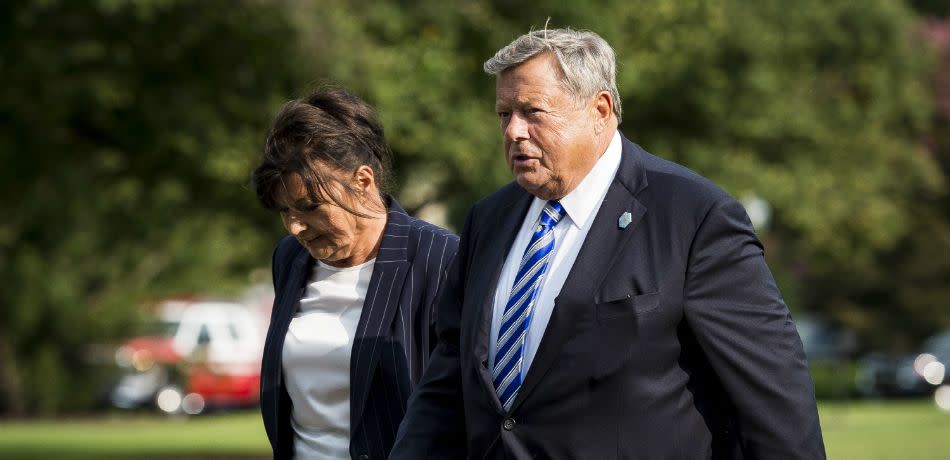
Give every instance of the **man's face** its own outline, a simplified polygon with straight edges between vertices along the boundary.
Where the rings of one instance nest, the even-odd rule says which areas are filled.
[[[597,113],[591,100],[577,104],[558,80],[559,71],[554,57],[546,53],[534,57],[519,65],[505,70],[498,74],[496,84],[496,110],[499,115],[507,163],[518,183],[530,193],[544,200],[560,199],[574,189],[592,168],[601,153],[595,137],[594,125]]]

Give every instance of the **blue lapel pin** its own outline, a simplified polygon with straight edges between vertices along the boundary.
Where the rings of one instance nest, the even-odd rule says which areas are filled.
[[[632,221],[632,216],[630,212],[625,212],[618,218],[618,225],[620,229],[624,229],[629,226]]]

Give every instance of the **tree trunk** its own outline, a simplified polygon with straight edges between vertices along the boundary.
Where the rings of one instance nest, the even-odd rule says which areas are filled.
[[[20,388],[20,379],[17,371],[16,360],[13,348],[6,333],[0,333],[0,416],[21,416],[24,412],[24,407],[22,394]]]

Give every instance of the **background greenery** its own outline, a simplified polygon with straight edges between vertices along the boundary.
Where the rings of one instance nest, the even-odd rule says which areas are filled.
[[[794,313],[812,312],[858,331],[863,348],[910,350],[920,338],[950,324],[950,204],[946,180],[950,161],[950,102],[949,56],[935,51],[947,29],[945,2],[880,0],[855,1],[707,0],[490,1],[116,0],[11,0],[0,3],[0,136],[0,280],[0,414],[53,414],[94,408],[102,375],[87,364],[90,344],[111,342],[136,330],[141,301],[178,293],[230,295],[248,284],[253,273],[268,267],[272,246],[282,232],[275,217],[258,208],[246,183],[270,119],[281,103],[326,82],[347,87],[377,106],[396,156],[396,195],[411,211],[435,215],[444,208],[449,226],[456,228],[470,203],[511,179],[503,164],[494,108],[494,81],[482,72],[480,63],[517,35],[546,24],[595,30],[617,49],[625,135],[651,152],[682,163],[715,180],[739,198],[760,197],[772,205],[772,220],[760,230],[771,266]]]

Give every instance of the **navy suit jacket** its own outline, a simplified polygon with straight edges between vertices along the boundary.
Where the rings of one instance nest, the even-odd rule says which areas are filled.
[[[351,433],[350,454],[353,459],[385,459],[391,449],[412,388],[419,380],[434,344],[434,300],[441,281],[457,249],[458,237],[446,230],[407,215],[394,199],[389,198],[387,221],[352,347],[350,378],[350,427]],[[261,408],[264,424],[275,458],[293,458],[293,430],[290,423],[292,403],[284,385],[281,365],[283,344],[290,322],[295,314],[315,261],[293,236],[287,236],[280,242],[273,254],[274,305],[264,348],[261,381]]]
[[[687,459],[730,458],[761,459],[825,458],[813,387],[799,335],[764,260],[763,250],[742,206],[719,187],[681,166],[655,157],[624,138],[621,164],[560,293],[537,352],[510,411],[503,410],[492,384],[491,370],[487,367],[493,296],[502,265],[533,197],[513,182],[473,206],[463,232],[458,253],[444,285],[439,307],[439,342],[405,416],[391,459],[408,460],[441,458],[504,459]],[[623,228],[617,220],[625,212],[631,212],[634,221]]]

